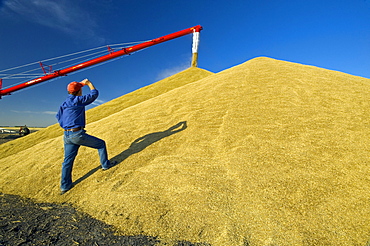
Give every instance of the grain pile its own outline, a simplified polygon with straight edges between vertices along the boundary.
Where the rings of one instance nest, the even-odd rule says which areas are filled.
[[[370,80],[324,69],[265,58],[257,58],[215,74],[207,74],[192,82],[120,108],[120,103],[113,104],[107,115],[103,105],[94,109],[94,115],[102,115],[88,124],[87,131],[106,140],[110,157],[120,164],[106,172],[99,170],[97,151],[81,147],[74,166],[75,187],[63,196],[59,195],[60,164],[63,158],[63,144],[60,136],[41,139],[36,143],[28,142],[25,150],[5,155],[4,147],[0,146],[0,191],[32,198],[45,202],[67,202],[101,220],[118,227],[124,234],[158,236],[164,243],[182,240],[220,245],[365,245],[370,238],[369,162],[370,150]],[[188,70],[177,78],[182,80]],[[201,72],[196,68],[192,73]]]

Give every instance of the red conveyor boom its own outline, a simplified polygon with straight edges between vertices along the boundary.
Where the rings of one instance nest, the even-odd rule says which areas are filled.
[[[129,54],[148,47],[167,41],[195,32],[199,32],[202,30],[202,26],[198,25],[193,27],[189,28],[170,34],[145,42],[126,48],[116,51],[112,52],[108,54],[85,62],[60,70],[58,70],[52,73],[23,83],[3,90],[0,89],[0,97],[6,95],[10,95],[10,93],[14,92],[27,87],[58,77],[67,75],[69,73],[77,71],[94,65],[103,62],[125,55]]]

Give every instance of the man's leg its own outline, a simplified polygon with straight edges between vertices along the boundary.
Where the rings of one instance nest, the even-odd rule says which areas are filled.
[[[72,172],[73,164],[78,152],[79,146],[72,143],[69,143],[65,141],[64,144],[64,161],[62,165],[61,186],[61,188],[62,192],[71,189],[72,185]]]
[[[103,169],[109,167],[110,165],[108,158],[107,150],[105,141],[96,137],[86,134],[84,130],[78,135],[80,136],[72,139],[70,140],[75,144],[93,148],[98,150],[99,155],[101,164]]]

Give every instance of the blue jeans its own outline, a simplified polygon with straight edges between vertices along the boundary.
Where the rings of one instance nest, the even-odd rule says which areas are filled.
[[[100,162],[103,168],[109,167],[110,163],[108,159],[107,150],[106,145],[104,140],[95,137],[87,134],[85,130],[81,130],[76,132],[68,131],[64,131],[64,161],[62,165],[61,186],[61,190],[64,191],[69,190],[72,186],[72,170],[74,161],[76,156],[77,156],[78,150],[80,146],[85,146],[93,148],[98,149],[99,156],[100,158]]]

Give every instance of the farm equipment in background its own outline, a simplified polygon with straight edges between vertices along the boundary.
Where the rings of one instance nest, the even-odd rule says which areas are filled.
[[[19,136],[25,136],[31,133],[30,129],[25,125],[23,126],[19,126],[19,130],[14,130],[14,127],[4,128],[0,128],[0,134],[17,134],[18,132]]]
[[[3,134],[12,134],[17,132],[14,130],[12,130],[4,128],[0,128],[0,133]]]
[[[21,126],[19,131],[19,135],[21,136],[25,136],[29,134],[30,132],[29,128],[25,125],[26,126]]]

